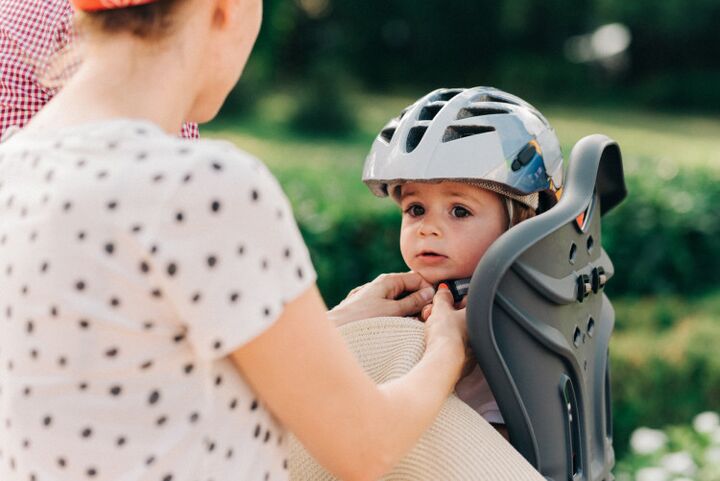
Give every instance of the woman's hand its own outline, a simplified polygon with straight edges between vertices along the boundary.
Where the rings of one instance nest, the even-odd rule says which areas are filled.
[[[458,363],[458,380],[465,371],[471,360],[471,354],[468,348],[468,341],[466,315],[466,310],[464,306],[458,310],[453,304],[453,297],[448,287],[441,284],[433,300],[432,307],[425,322],[426,352],[434,349],[436,345],[450,346],[455,354],[454,358]]]
[[[328,317],[338,326],[354,321],[375,317],[390,316],[408,316],[417,314],[433,300],[434,288],[418,274],[413,272],[381,275],[371,282],[352,290],[345,299],[328,313]],[[404,293],[411,293],[399,299],[397,297]]]

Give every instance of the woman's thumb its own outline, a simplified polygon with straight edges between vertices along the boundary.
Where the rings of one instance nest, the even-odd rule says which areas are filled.
[[[441,283],[438,288],[433,300],[433,304],[435,308],[441,305],[448,307],[452,307],[454,300],[451,292],[449,288],[445,283]]]

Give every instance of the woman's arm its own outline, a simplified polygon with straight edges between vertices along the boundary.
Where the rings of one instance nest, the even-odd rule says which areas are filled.
[[[314,287],[287,306],[278,321],[263,334],[232,354],[232,359],[259,396],[286,427],[292,431],[315,458],[332,473],[344,480],[376,480],[392,467],[414,444],[434,419],[458,378],[465,360],[465,312],[453,310],[451,293],[442,288],[435,297],[433,314],[426,324],[426,352],[420,362],[406,375],[392,382],[378,386],[365,374],[328,318],[319,291]]]

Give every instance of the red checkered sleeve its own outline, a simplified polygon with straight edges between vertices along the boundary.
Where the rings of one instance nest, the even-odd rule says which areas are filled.
[[[73,10],[68,0],[0,0],[0,138],[9,127],[22,128],[57,92],[56,88],[43,85],[38,76],[37,70],[39,65],[64,49],[70,41],[72,36]],[[181,135],[187,138],[199,138],[198,124],[183,124]]]

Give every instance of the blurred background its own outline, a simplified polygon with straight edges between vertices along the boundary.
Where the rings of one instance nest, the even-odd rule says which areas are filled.
[[[205,136],[226,138],[264,160],[280,180],[290,199],[319,273],[319,284],[329,306],[335,305],[352,288],[384,272],[405,270],[397,246],[400,216],[392,202],[374,198],[360,181],[363,161],[375,136],[386,122],[427,91],[440,87],[492,85],[520,96],[538,107],[556,128],[566,157],[575,143],[586,134],[603,133],[617,139],[623,151],[629,198],[604,220],[603,243],[618,271],[607,289],[616,309],[617,325],[611,348],[617,479],[645,481],[720,480],[720,235],[720,2],[712,0],[498,0],[493,2],[432,0],[265,0],[265,24],[244,76],[216,121],[202,129]]]

